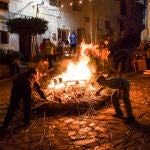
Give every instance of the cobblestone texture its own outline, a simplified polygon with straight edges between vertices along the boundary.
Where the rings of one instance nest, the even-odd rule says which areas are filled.
[[[137,73],[129,73],[123,76],[130,80],[131,86],[130,95],[134,114],[136,119],[136,122],[130,125],[124,124],[123,120],[112,117],[112,114],[114,114],[114,110],[111,104],[108,106],[96,111],[96,113],[88,114],[77,115],[63,116],[64,115],[48,116],[44,114],[39,116],[35,114],[32,115],[32,124],[27,127],[23,127],[21,118],[20,114],[16,114],[16,116],[13,120],[8,130],[5,134],[1,135],[0,142],[0,150],[65,150],[150,150],[150,85],[149,78]],[[8,106],[11,86],[13,77],[8,80],[4,80],[0,82],[0,122],[2,122],[6,112]],[[122,103],[122,108],[124,111],[124,107]]]

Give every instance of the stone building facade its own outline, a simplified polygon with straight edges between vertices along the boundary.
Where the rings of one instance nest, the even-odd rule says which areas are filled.
[[[78,44],[84,39],[89,42],[99,43],[99,40],[106,34],[113,34],[113,38],[117,41],[120,40],[121,36],[125,36],[130,32],[129,27],[133,26],[133,11],[136,4],[135,0],[33,0],[35,1],[29,0],[0,0],[0,47],[5,47],[3,48],[10,49],[19,50],[19,35],[14,34],[10,34],[7,29],[5,22],[8,19],[18,17],[38,17],[43,18],[48,21],[48,30],[43,34],[37,36],[38,45],[44,37],[49,38],[55,43],[57,42],[59,38],[62,38],[63,40],[68,39],[69,34],[73,31],[77,34]]]

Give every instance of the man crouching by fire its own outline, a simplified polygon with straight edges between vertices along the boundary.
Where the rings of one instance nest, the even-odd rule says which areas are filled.
[[[107,79],[103,76],[99,76],[97,80],[97,81],[99,85],[106,86],[110,88],[115,89],[111,96],[111,100],[115,110],[116,114],[112,115],[115,117],[122,118],[123,114],[122,110],[121,110],[119,101],[122,97],[124,105],[126,110],[127,116],[127,117],[124,123],[129,124],[135,121],[135,119],[132,112],[131,104],[129,96],[130,84],[125,78],[117,77],[107,78]]]
[[[14,115],[17,108],[18,107],[21,100],[21,99],[23,100],[24,110],[24,124],[27,125],[30,123],[30,118],[31,100],[32,91],[35,87],[35,89],[39,94],[42,99],[46,100],[46,98],[43,92],[40,87],[40,86],[36,80],[37,71],[33,68],[31,68],[26,72],[21,74],[17,77],[15,78],[13,82],[13,86],[11,91],[10,104],[6,115],[2,126],[0,129],[2,131],[8,127]]]

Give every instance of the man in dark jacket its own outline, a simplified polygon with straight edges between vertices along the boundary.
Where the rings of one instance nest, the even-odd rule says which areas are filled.
[[[31,96],[33,88],[37,91],[42,99],[46,100],[46,98],[43,92],[40,88],[40,86],[36,81],[36,75],[37,73],[35,69],[33,67],[26,72],[21,74],[17,77],[15,78],[13,82],[13,86],[11,91],[10,104],[2,126],[1,129],[4,129],[8,127],[10,122],[11,121],[16,110],[18,106],[21,99],[23,100],[24,110],[24,121],[25,125],[28,125],[30,122],[30,111],[31,105],[30,107],[31,101]]]
[[[99,76],[97,80],[97,81],[100,85],[109,87],[110,88],[115,89],[111,97],[112,102],[116,112],[116,114],[112,116],[120,118],[123,116],[122,110],[121,110],[119,101],[121,98],[121,93],[122,95],[123,103],[124,103],[127,115],[127,121],[126,119],[125,123],[130,123],[134,121],[135,120],[132,112],[131,104],[129,96],[130,84],[125,78],[117,77],[107,78],[107,79],[103,76]]]

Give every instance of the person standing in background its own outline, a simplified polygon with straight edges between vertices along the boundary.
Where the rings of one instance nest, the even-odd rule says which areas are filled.
[[[4,60],[5,64],[9,66],[9,73],[11,76],[14,75],[16,69],[17,74],[18,73],[20,73],[19,62],[19,55],[16,55],[14,51],[10,50],[7,50],[7,54],[4,56]]]
[[[57,47],[57,54],[58,58],[61,58],[63,55],[63,46],[64,44],[61,38],[58,40]]]
[[[72,33],[69,38],[70,40],[70,56],[73,52],[73,54],[76,54],[76,46],[77,38],[75,32],[72,32]]]
[[[49,65],[49,69],[52,69],[53,67],[53,62],[55,55],[55,45],[51,42],[49,38],[47,39],[46,40],[46,58],[48,59]]]
[[[46,53],[46,38],[43,38],[42,44],[41,42],[39,49],[40,48],[41,57],[44,58]]]
[[[107,68],[108,76],[110,76],[112,72],[116,74],[118,77],[119,75],[119,74],[115,67],[115,49],[114,51],[113,46],[111,42],[110,41],[110,37],[107,37],[104,41],[103,45],[104,43],[104,47],[102,47],[110,53],[107,55],[107,61],[106,65],[107,63]]]

